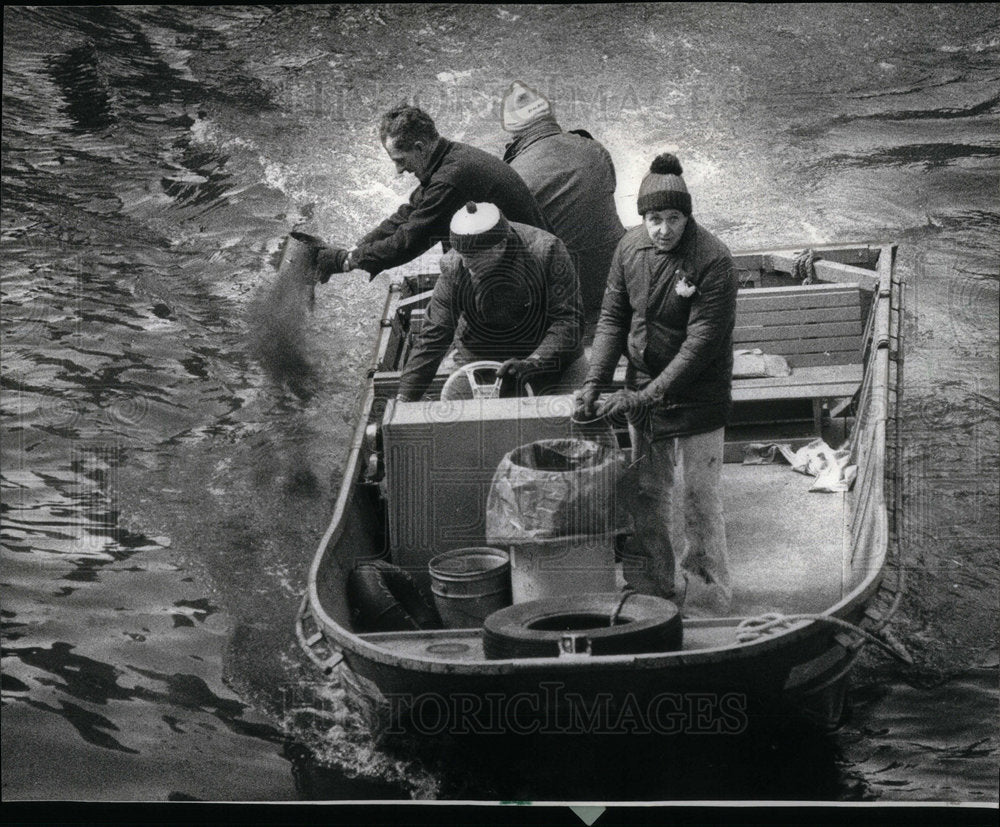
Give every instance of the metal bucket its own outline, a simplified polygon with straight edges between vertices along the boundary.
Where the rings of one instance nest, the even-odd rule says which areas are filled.
[[[451,628],[481,627],[486,617],[494,612],[511,604],[510,563],[508,554],[501,550],[488,547],[470,547],[451,550],[435,556],[429,562],[431,588],[438,611],[446,627]]]

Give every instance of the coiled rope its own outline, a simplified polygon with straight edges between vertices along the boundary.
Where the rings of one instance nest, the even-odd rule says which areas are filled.
[[[901,647],[896,648],[862,628],[847,621],[827,615],[815,614],[802,614],[784,615],[780,613],[767,613],[756,617],[748,618],[740,622],[736,628],[736,637],[738,642],[743,643],[753,642],[771,633],[786,628],[797,621],[815,621],[824,622],[838,627],[857,635],[874,644],[891,656],[909,665],[913,665],[912,657]]]
[[[815,267],[816,255],[811,249],[807,249],[796,257],[793,267],[792,276],[800,280],[803,285],[812,284],[817,282]]]

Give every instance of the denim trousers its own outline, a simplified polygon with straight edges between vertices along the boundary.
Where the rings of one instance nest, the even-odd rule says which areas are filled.
[[[626,490],[635,531],[627,542],[623,556],[623,572],[627,583],[638,591],[668,598],[680,605],[687,616],[724,616],[729,612],[732,596],[721,489],[724,437],[724,428],[694,435],[658,439],[645,428],[629,426],[633,449],[633,464]],[[674,540],[681,546],[675,571]]]

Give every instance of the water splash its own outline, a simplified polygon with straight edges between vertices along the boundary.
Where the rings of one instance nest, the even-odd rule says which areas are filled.
[[[299,399],[308,400],[315,393],[318,381],[316,367],[310,356],[310,344],[306,330],[308,318],[315,306],[316,273],[310,254],[295,248],[303,246],[290,237],[286,242],[277,276],[271,286],[261,291],[250,307],[251,350],[273,382],[286,385]]]

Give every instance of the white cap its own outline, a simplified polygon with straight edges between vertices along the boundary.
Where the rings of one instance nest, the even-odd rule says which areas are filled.
[[[495,247],[507,239],[509,224],[496,205],[487,202],[477,203],[470,201],[453,216],[450,226],[450,242],[453,248],[463,255],[473,255]]]
[[[457,235],[477,235],[488,231],[498,223],[500,218],[500,211],[494,204],[487,202],[469,202],[454,214],[450,224],[450,232]]]

